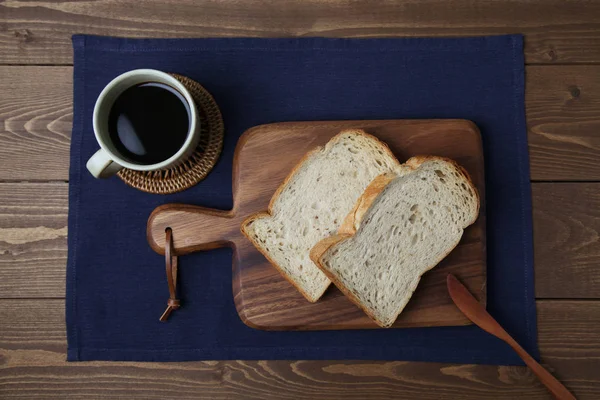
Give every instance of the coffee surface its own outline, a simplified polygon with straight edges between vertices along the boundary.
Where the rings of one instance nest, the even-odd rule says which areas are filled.
[[[136,85],[125,90],[116,100],[110,110],[108,124],[110,137],[118,153],[123,157],[133,163],[146,165],[160,163],[172,157],[183,145],[189,132],[191,112],[190,108],[184,96],[178,91],[170,86],[160,83],[150,82]]]

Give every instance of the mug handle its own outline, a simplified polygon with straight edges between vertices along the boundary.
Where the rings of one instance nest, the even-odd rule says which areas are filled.
[[[124,167],[111,160],[107,152],[102,149],[100,149],[87,161],[86,166],[90,173],[96,178],[107,178],[114,175]]]

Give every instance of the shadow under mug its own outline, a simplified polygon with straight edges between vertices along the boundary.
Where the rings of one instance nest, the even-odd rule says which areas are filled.
[[[167,73],[151,69],[137,69],[125,73],[113,79],[102,91],[95,104],[93,115],[93,128],[95,136],[101,148],[88,160],[86,167],[95,178],[106,178],[115,174],[120,170],[124,168],[140,171],[151,171],[165,169],[175,166],[186,160],[195,150],[200,138],[200,121],[197,107],[189,90],[178,80]],[[138,164],[130,161],[120,154],[110,136],[109,131],[109,117],[110,111],[117,98],[126,90],[136,85],[150,82],[167,85],[178,91],[185,99],[190,111],[190,121],[187,136],[183,144],[175,154],[163,161],[153,164]]]

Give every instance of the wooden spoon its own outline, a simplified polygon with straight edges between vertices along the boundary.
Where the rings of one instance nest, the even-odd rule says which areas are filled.
[[[447,277],[447,286],[450,296],[457,307],[474,323],[487,332],[497,337],[510,345],[540,380],[557,399],[576,399],[562,384],[527,353],[499,324],[486,310],[457,278],[450,273]]]

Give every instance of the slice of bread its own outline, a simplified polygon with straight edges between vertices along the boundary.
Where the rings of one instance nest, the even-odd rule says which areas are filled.
[[[405,168],[401,167],[387,146],[376,138],[360,130],[345,130],[334,137],[323,147],[319,147],[308,153],[288,176],[272,197],[267,212],[252,215],[243,222],[241,231],[272,264],[311,302],[318,301],[331,282],[311,260],[309,254],[312,247],[319,241],[335,233],[358,199],[372,180],[380,174],[393,171],[400,175]]]
[[[465,228],[476,221],[479,210],[479,196],[467,173],[453,161],[437,157],[413,157],[405,165],[413,170],[401,176],[387,173],[378,177],[370,184],[340,228],[338,234],[320,242],[311,250],[311,257],[340,290],[361,308],[381,327],[390,327],[407,304],[416,288],[422,274],[434,267],[459,243]]]

